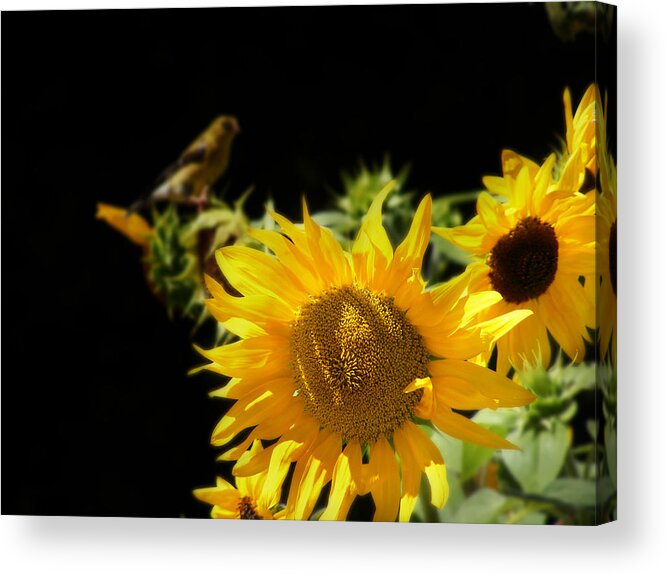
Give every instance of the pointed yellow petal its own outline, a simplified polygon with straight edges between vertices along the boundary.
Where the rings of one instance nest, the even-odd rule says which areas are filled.
[[[394,452],[386,439],[382,437],[374,444],[370,446],[369,460],[376,478],[372,485],[371,491],[375,506],[375,514],[372,521],[392,522],[396,520],[400,502],[400,479],[399,466]]]
[[[504,149],[502,152],[502,169],[504,176],[508,176],[515,181],[518,178],[521,171],[525,170],[529,178],[533,180],[539,169],[539,165],[528,158],[519,154],[512,150],[508,149]]]
[[[241,377],[266,365],[271,355],[278,357],[284,357],[288,362],[288,351],[285,350],[286,340],[280,337],[266,336],[260,336],[205,350],[194,345],[195,349],[202,355],[219,366],[225,374],[231,377]]]
[[[283,264],[297,276],[309,294],[315,294],[322,290],[325,285],[316,269],[315,265],[310,257],[305,255],[295,244],[277,231],[257,229],[250,229],[248,234],[262,243],[272,251]]]
[[[419,402],[414,409],[414,415],[423,419],[429,419],[434,409],[434,398],[432,384],[429,376],[425,378],[415,378],[404,390],[405,393],[410,393],[419,389],[423,389],[423,394]]]
[[[342,452],[342,441],[340,435],[326,430],[321,430],[310,454],[300,459],[297,463],[291,483],[290,491],[286,507],[286,518],[298,520],[305,520],[309,518],[324,486],[331,480],[334,468]]]
[[[303,212],[304,224],[310,249],[317,271],[323,278],[324,287],[346,285],[352,282],[352,275],[350,266],[339,243],[334,237],[331,231],[321,227],[310,217],[305,200],[303,198]]]
[[[431,197],[428,193],[420,203],[413,218],[408,234],[396,250],[394,255],[386,289],[390,293],[394,293],[403,282],[412,276],[413,270],[420,270],[424,254],[429,242],[430,238],[432,203]]]
[[[112,227],[124,235],[132,242],[143,247],[147,247],[149,243],[149,239],[154,232],[152,228],[144,218],[136,213],[128,214],[126,209],[103,203],[97,203],[97,209],[96,218],[104,221]]]
[[[481,221],[487,230],[492,230],[500,235],[510,232],[510,224],[504,212],[505,210],[502,204],[486,192],[481,192],[478,197],[477,202],[477,213]]]
[[[533,394],[511,380],[491,370],[469,362],[453,359],[445,359],[431,362],[428,367],[433,377],[455,377],[469,382],[476,390],[487,398],[495,400],[500,407],[513,407],[526,405],[536,398]]]
[[[493,449],[518,449],[515,445],[503,438],[491,432],[463,416],[454,412],[449,408],[442,404],[438,404],[438,408],[432,419],[437,428],[443,432],[459,439]]]
[[[352,248],[352,255],[356,275],[363,285],[374,286],[376,281],[383,278],[392,260],[393,250],[390,241],[382,223],[382,205],[386,197],[395,186],[396,182],[391,180],[378,194],[373,201],[364,219]]]
[[[484,408],[496,409],[498,406],[498,402],[481,394],[470,382],[459,378],[451,377],[432,376],[433,402],[433,406],[435,410],[438,403],[442,403],[452,408],[462,410],[476,410]],[[428,419],[432,419],[433,412],[430,412]]]
[[[287,324],[293,321],[294,311],[291,307],[274,297],[266,295],[256,295],[241,297],[236,297],[227,293],[222,286],[206,274],[205,278],[206,284],[213,298],[206,301],[209,310],[220,322],[224,322],[233,317],[243,318],[259,326],[273,325],[283,323]]]
[[[358,441],[354,440],[349,442],[338,459],[334,469],[330,495],[328,505],[321,517],[321,520],[345,520],[350,507],[358,492],[357,483],[361,478],[358,474],[361,468],[361,453]]]
[[[274,257],[255,249],[243,246],[229,246],[218,249],[215,253],[218,264],[223,274],[234,287],[245,296],[260,295],[267,295],[280,299],[292,308],[298,308],[307,295],[304,287],[294,274],[285,267]]]
[[[251,497],[253,500],[258,501],[261,495],[261,491],[265,478],[265,474],[255,474],[255,475],[244,477],[236,477],[235,479],[237,488],[242,495]],[[253,456],[254,456],[264,449],[260,440],[254,440],[248,452]]]
[[[461,325],[466,325],[477,318],[479,314],[503,299],[501,294],[495,291],[490,291],[486,291],[473,293],[468,296],[464,304],[464,312],[460,322]]]
[[[485,249],[483,243],[488,231],[485,225],[479,221],[473,223],[471,222],[464,225],[451,228],[447,228],[435,226],[432,227],[432,232],[460,248],[470,253],[480,255],[484,253]]]
[[[445,465],[441,454],[429,438],[414,424],[408,421],[398,430],[394,434],[394,444],[401,461],[402,477],[402,495],[400,509],[400,521],[409,521],[419,492],[421,472],[425,471],[431,490],[431,501],[434,506],[441,507],[445,504],[448,497],[448,485]]]
[[[563,97],[565,114],[566,134],[567,149],[570,153],[573,149],[573,136],[574,132],[573,125],[573,113],[571,97],[570,91],[568,87],[564,91]]]

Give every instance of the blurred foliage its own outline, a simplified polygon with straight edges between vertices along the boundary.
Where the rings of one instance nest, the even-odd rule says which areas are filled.
[[[582,2],[545,2],[544,6],[553,30],[560,40],[564,42],[573,42],[579,34],[594,34],[598,31],[607,39],[612,32],[615,9],[612,5],[588,1]]]
[[[540,524],[547,523],[591,525],[616,518],[616,430],[612,406],[615,375],[610,366],[598,366],[592,363],[565,364],[560,356],[550,369],[537,368],[514,374],[517,380],[537,395],[537,399],[525,408],[479,411],[471,417],[474,421],[516,444],[521,450],[495,451],[466,443],[424,427],[445,458],[450,488],[450,498],[444,509],[438,510],[428,503],[427,486],[419,499],[416,515],[419,521]],[[585,419],[585,436],[575,438],[572,424],[578,413],[579,400],[586,395],[594,397],[598,385],[602,389],[607,412],[603,443],[598,436],[596,419]]]
[[[406,183],[411,167],[405,164],[396,174],[391,167],[390,160],[387,155],[381,164],[368,168],[362,160],[355,172],[342,171],[341,176],[343,187],[342,192],[333,192],[333,209],[321,211],[313,214],[313,218],[321,225],[331,229],[339,241],[349,244],[356,236],[362,220],[376,195],[393,179],[396,183],[395,188],[386,200],[384,214],[384,224],[393,242],[398,241],[408,230],[414,211],[415,191],[406,189]]]
[[[315,213],[313,217],[319,224],[330,228],[338,240],[348,247],[356,235],[362,220],[375,196],[393,179],[396,183],[395,188],[386,200],[383,215],[383,223],[394,245],[398,244],[406,234],[411,224],[416,204],[426,192],[419,192],[406,186],[410,170],[409,164],[401,167],[397,172],[392,168],[389,157],[385,156],[382,164],[369,167],[362,160],[356,172],[342,171],[341,176],[343,191],[333,193],[333,208]],[[471,261],[467,253],[455,246],[436,236],[432,236],[430,250],[424,265],[424,274],[432,283],[444,279],[448,276],[447,272],[453,264],[459,269]],[[449,227],[463,224],[463,216],[460,210],[461,204],[474,202],[481,190],[449,194],[432,199],[432,225]]]

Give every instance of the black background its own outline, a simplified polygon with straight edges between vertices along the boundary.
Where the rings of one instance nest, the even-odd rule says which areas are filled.
[[[571,43],[562,43],[552,32],[542,4],[280,8],[2,13],[2,514],[207,517],[209,508],[193,499],[191,488],[212,484],[220,468],[207,442],[223,406],[206,395],[220,380],[184,374],[201,361],[191,347],[188,323],[171,321],[145,287],[137,248],[94,217],[97,200],[128,206],[217,113],[235,113],[243,130],[235,144],[227,180],[232,199],[253,183],[257,187],[248,208],[255,217],[270,194],[281,212],[298,220],[300,195],[307,194],[312,210],[326,205],[326,186],[340,187],[339,170],[354,168],[360,158],[377,162],[389,151],[395,167],[412,162],[411,187],[437,195],[479,187],[481,175],[500,172],[500,149],[509,147],[540,160],[557,146],[564,129],[561,93],[568,84],[576,101],[595,77],[593,36],[583,34]]]

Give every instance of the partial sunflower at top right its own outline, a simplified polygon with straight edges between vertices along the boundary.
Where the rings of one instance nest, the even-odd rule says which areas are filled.
[[[547,368],[552,356],[550,335],[573,362],[583,361],[586,352],[585,342],[593,343],[590,330],[596,329],[601,314],[600,347],[604,357],[613,338],[612,358],[615,359],[615,271],[615,168],[607,149],[605,121],[597,87],[593,85],[587,89],[574,115],[568,89],[564,95],[566,132],[566,147],[561,155],[552,154],[540,165],[510,150],[504,150],[502,157],[502,176],[483,178],[485,190],[477,199],[477,214],[464,225],[451,228],[433,227],[434,232],[470,254],[474,258],[467,268],[470,273],[469,293],[495,289],[503,299],[484,312],[488,319],[515,309],[530,309],[533,314],[497,341],[497,372],[507,373],[512,366],[519,370],[540,364]],[[597,291],[601,296],[599,313],[595,309]],[[492,351],[479,358],[480,362],[489,362]]]

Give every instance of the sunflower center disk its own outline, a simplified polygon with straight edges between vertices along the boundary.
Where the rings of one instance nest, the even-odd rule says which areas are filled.
[[[240,501],[238,505],[239,519],[250,520],[260,520],[263,518],[256,512],[256,507],[252,498],[245,496]]]
[[[298,318],[293,326],[290,344],[296,389],[305,402],[305,407],[324,427],[340,433],[345,441],[357,440],[362,444],[372,443],[381,437],[388,436],[412,416],[412,411],[422,396],[422,392],[404,393],[404,388],[416,378],[427,376],[428,354],[417,331],[408,321],[404,312],[396,308],[391,298],[378,295],[364,288],[347,286],[326,291],[301,307]]]
[[[558,241],[553,227],[534,217],[529,217],[520,221],[515,228],[498,240],[490,255],[489,262],[490,269],[489,276],[493,288],[500,293],[506,302],[518,304],[542,295],[554,281],[558,262]]]

